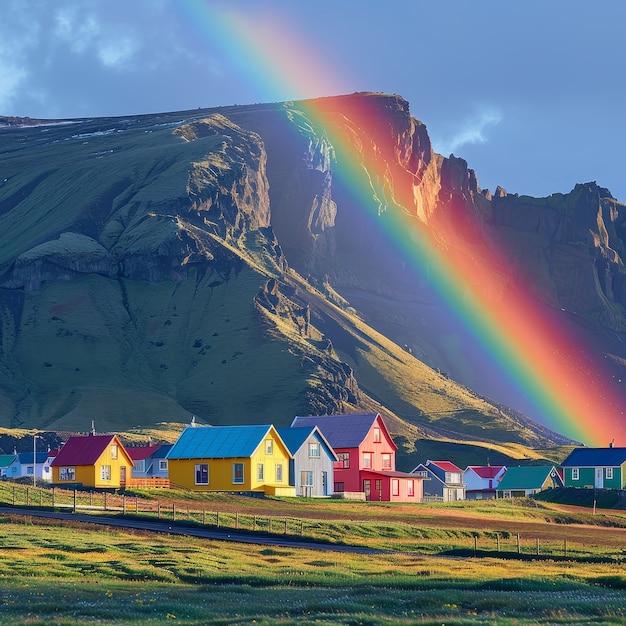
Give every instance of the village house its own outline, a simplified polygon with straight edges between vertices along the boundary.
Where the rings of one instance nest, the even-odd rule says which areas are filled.
[[[37,480],[41,480],[49,482],[51,480],[50,465],[50,460],[47,452],[37,452],[35,456],[35,461],[33,464],[33,452],[25,452],[23,453],[14,453],[12,462],[6,467],[6,477],[13,479],[25,477],[32,479],[34,473]]]
[[[0,455],[0,478],[3,479],[7,478],[7,471],[15,459],[15,454],[4,455]]]
[[[465,490],[465,496],[467,500],[494,499],[496,496],[496,490],[500,481],[505,474],[507,468],[504,466],[478,466],[472,465],[467,467],[463,473],[463,481],[466,485]]]
[[[105,489],[117,489],[125,486],[133,466],[133,462],[117,435],[98,435],[93,434],[86,436],[71,436],[60,449],[51,464],[52,474],[52,483],[59,486],[74,487],[78,486]]]
[[[549,466],[527,466],[509,467],[506,473],[500,482],[496,490],[496,494],[498,498],[527,497],[545,490],[563,486],[563,482],[560,474],[555,466],[547,465]]]
[[[575,448],[561,464],[564,471],[564,486],[573,487],[619,489],[626,489],[626,447],[590,448]]]
[[[127,480],[127,487],[169,487],[166,456],[172,446],[171,444],[156,444],[151,443],[141,446],[126,446],[127,451],[134,464],[132,470],[130,480]]]
[[[447,460],[439,461],[427,460],[425,464],[420,464],[413,469],[411,473],[426,475],[429,479],[424,488],[424,500],[440,500],[445,502],[461,500],[465,499],[465,484],[463,481],[463,471],[453,463]]]
[[[332,447],[338,459],[334,468],[334,488],[335,496],[344,497],[358,497],[368,500],[414,502],[421,502],[423,491],[423,476],[398,472],[395,467],[395,454],[397,449],[380,414],[371,414],[345,414],[320,416],[296,417],[292,422],[291,427],[318,427]]]
[[[262,493],[269,495],[295,496],[295,488],[289,485],[289,462],[292,456],[273,425],[241,425],[237,426],[190,426],[183,431],[167,455],[169,478],[172,484],[197,491],[220,491]]]
[[[336,454],[322,433],[317,426],[307,427],[279,428],[278,433],[286,445],[292,457],[289,462],[289,484],[295,487],[297,495],[308,497],[323,497],[331,495],[334,483],[334,465],[337,460]]]

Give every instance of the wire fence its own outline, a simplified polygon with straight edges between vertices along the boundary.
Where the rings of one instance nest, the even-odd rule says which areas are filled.
[[[289,535],[307,539],[363,545],[374,544],[404,551],[414,551],[428,554],[517,558],[555,558],[623,562],[626,558],[626,550],[621,546],[606,547],[572,540],[567,537],[567,527],[563,526],[563,536],[559,539],[529,536],[520,532],[473,531],[460,529],[426,529],[419,524],[384,521],[361,522],[349,520],[324,520],[279,516],[257,515],[246,512],[210,510],[196,501],[187,502],[170,498],[149,498],[117,492],[72,490],[50,486],[37,487],[0,480],[0,503],[17,508],[33,508],[49,510],[136,517],[245,532],[279,535]]]

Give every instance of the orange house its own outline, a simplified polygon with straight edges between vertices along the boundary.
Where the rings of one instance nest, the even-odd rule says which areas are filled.
[[[133,462],[117,435],[91,435],[70,437],[51,464],[52,474],[52,484],[60,486],[79,486],[106,489],[115,489],[124,486],[131,473]]]

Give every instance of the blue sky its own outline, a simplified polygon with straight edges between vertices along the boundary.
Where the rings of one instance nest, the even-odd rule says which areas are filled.
[[[596,181],[626,203],[626,121],[626,47],[623,43],[626,3],[622,1],[539,0],[511,3],[500,0],[376,0],[208,0],[209,14],[198,9],[199,0],[1,0],[0,37],[0,114],[49,118],[112,116],[313,97],[365,91],[397,93],[409,101],[413,115],[426,123],[436,151],[463,157],[476,172],[481,187],[493,190],[499,184],[509,192],[539,196],[568,191],[578,182]],[[237,12],[259,26],[278,17],[284,33],[307,50],[311,62],[334,76],[323,89],[318,83],[274,86],[260,76],[254,77],[244,53],[237,58],[235,37],[197,17]]]

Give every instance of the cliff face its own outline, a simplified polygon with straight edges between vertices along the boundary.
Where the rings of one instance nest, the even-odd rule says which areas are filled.
[[[496,249],[506,256],[513,272],[493,266],[502,298],[516,281],[531,283],[538,301],[577,315],[589,337],[616,337],[626,324],[622,229],[625,208],[593,182],[543,199],[480,190],[475,174],[462,159],[433,154],[426,127],[410,115],[408,103],[398,96],[358,94],[336,98],[136,117],[55,122],[4,120],[0,155],[0,425],[84,429],[94,418],[110,429],[163,421],[187,421],[192,414],[210,423],[262,422],[289,423],[295,414],[384,409],[397,431],[414,438],[418,433],[546,445],[560,438],[498,402],[486,400],[498,383],[480,385],[467,339],[436,301],[430,287],[412,269],[407,252],[385,234],[403,215],[445,248],[460,250],[470,264],[479,250]],[[626,355],[611,352],[616,369]]]

